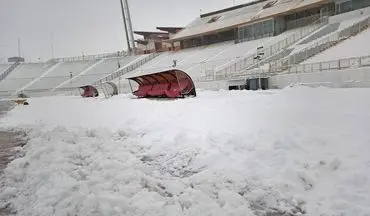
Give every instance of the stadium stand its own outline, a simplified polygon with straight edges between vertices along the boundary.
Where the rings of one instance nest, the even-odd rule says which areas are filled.
[[[365,56],[370,56],[370,43],[364,43],[364,41],[367,41],[370,37],[370,30],[366,30],[358,35],[347,40],[331,48],[326,50],[319,54],[311,58],[304,62],[305,64],[310,63],[326,61],[331,61],[341,59],[358,57]]]
[[[347,39],[354,36],[367,29],[370,24],[370,20],[369,16],[361,16],[356,18],[344,21],[340,25],[338,30],[326,36],[312,41],[306,44],[297,44],[293,45],[294,51],[288,56],[282,59],[279,59],[273,62],[269,62],[271,71],[277,72],[286,70],[290,65],[298,64],[304,62],[310,58],[332,47],[342,43]]]
[[[0,64],[0,74],[4,73],[11,65],[12,64]]]
[[[5,71],[0,74],[0,81],[4,80],[8,75],[20,65],[20,63],[21,62],[17,61],[8,67],[7,68]]]
[[[340,25],[340,23],[332,23],[334,24],[329,24],[325,26],[318,31],[313,34],[299,43],[300,44],[306,44],[315,40],[338,30]]]
[[[370,54],[367,47],[364,43],[370,35],[368,28],[370,24],[370,1],[365,0],[260,0],[200,15],[185,28],[180,28],[178,32],[164,41],[167,45],[176,43],[180,50],[155,53],[139,56],[120,56],[112,53],[96,58],[96,56],[73,58],[61,58],[59,63],[53,62],[38,64],[36,68],[28,70],[39,71],[30,77],[18,77],[19,71],[25,74],[29,73],[27,68],[23,68],[28,64],[22,64],[0,83],[0,89],[11,92],[28,91],[50,91],[61,92],[84,85],[97,85],[109,81],[119,84],[122,79],[140,74],[168,70],[172,68],[176,68],[189,74],[196,83],[240,80],[253,79],[262,71],[265,78],[297,68],[299,64],[314,63],[318,61],[334,60],[338,58],[359,57]],[[10,65],[2,65],[0,71],[4,69]],[[122,68],[118,70],[118,62]],[[363,60],[360,65],[365,65]],[[347,51],[350,47],[352,52]]]
[[[9,91],[13,92],[17,90],[33,80],[39,76],[53,64],[54,63],[47,62],[49,63],[23,63],[18,66],[7,76],[1,81],[0,86],[0,91]]]
[[[55,88],[74,88],[86,85],[89,85],[98,80],[110,74],[118,69],[118,66],[123,68],[128,66],[136,62],[136,60],[137,60],[142,58],[146,56],[144,55],[140,56],[129,56],[122,58],[114,58],[102,59],[102,62],[93,68],[92,68],[79,76],[76,76],[76,78],[66,82],[62,83],[58,86]]]
[[[64,62],[61,64],[56,68],[44,76],[39,80],[32,85],[25,89],[26,90],[43,90],[41,89],[47,90],[55,88],[56,86],[65,81],[66,81],[72,77],[77,75],[92,65],[97,62],[96,60],[94,61],[84,61],[68,62]]]
[[[207,71],[211,70],[212,71],[222,68],[246,55],[253,55],[257,48],[262,45],[275,45],[276,41],[279,41],[291,36],[301,31],[304,27],[287,31],[274,37],[269,37],[248,41],[241,43],[235,43],[235,41],[229,41],[198,47],[189,48],[176,52],[166,52],[134,71],[125,76],[132,76],[141,71],[158,71],[170,68],[173,64],[173,60],[177,60],[176,67],[187,71],[188,74],[195,78],[198,78]]]

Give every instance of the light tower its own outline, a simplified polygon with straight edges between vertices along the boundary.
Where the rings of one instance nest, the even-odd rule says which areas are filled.
[[[129,7],[128,2],[128,0],[120,0],[122,15],[123,20],[125,28],[126,42],[127,42],[128,50],[130,53],[131,54],[135,54],[135,43],[134,36],[132,28],[132,24]]]

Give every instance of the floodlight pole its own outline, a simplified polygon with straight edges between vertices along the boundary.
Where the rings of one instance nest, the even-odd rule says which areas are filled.
[[[135,43],[133,31],[131,18],[130,11],[129,7],[128,0],[124,0],[125,5],[126,9],[128,25],[129,35],[131,38],[131,46],[133,54],[134,54],[135,50],[136,46],[135,48]]]
[[[128,2],[127,0],[120,0],[121,9],[123,22],[124,23],[126,40],[127,45],[129,53],[131,54],[135,54],[135,45],[134,34],[133,34],[131,18],[130,13]]]
[[[125,13],[123,0],[120,0],[121,9],[123,22],[124,24],[125,32],[127,47],[128,51],[131,52],[130,42],[127,28],[127,25]]]
[[[50,43],[51,47],[51,55],[53,60],[54,58],[54,33],[52,30],[51,35],[51,45]]]
[[[18,38],[18,57],[21,57],[21,38]]]
[[[2,55],[5,53],[1,53],[0,60],[0,62],[5,63],[5,59],[6,57]],[[0,45],[0,49],[3,48],[3,45]]]

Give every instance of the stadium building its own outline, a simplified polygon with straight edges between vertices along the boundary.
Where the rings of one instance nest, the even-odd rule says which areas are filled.
[[[151,32],[135,31],[144,38],[137,40],[137,55],[128,55],[124,52],[88,56],[54,59],[41,63],[26,63],[18,61],[0,65],[0,97],[12,97],[22,92],[30,96],[40,96],[70,93],[77,94],[77,88],[86,85],[101,86],[106,82],[115,83],[120,93],[132,91],[127,78],[168,70],[174,67],[187,73],[194,80],[196,88],[207,89],[235,89],[282,88],[290,84],[299,83],[303,85],[321,85],[333,87],[370,87],[370,79],[370,44],[366,42],[370,36],[369,24],[370,8],[370,1],[366,0],[260,0],[200,15],[185,28],[169,27],[158,27],[159,32]]]

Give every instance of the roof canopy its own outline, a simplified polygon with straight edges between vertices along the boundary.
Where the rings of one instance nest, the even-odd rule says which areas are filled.
[[[176,33],[181,30],[185,28],[181,27],[157,27],[157,29],[163,31],[171,33]]]
[[[195,86],[190,76],[183,71],[176,69],[170,69],[172,70],[167,70],[159,72],[153,73],[142,74],[138,76],[134,77],[130,77],[126,79],[132,80],[139,84],[139,89],[134,92],[134,95],[141,97],[151,96],[164,97],[168,97],[172,98],[181,97],[188,95],[196,96]]]
[[[178,69],[170,69],[172,70],[167,70],[159,72],[141,74],[136,76],[126,78],[132,80],[133,80],[140,84],[151,84],[151,85],[168,82],[170,83],[173,82],[177,82],[179,78],[180,79],[187,78],[191,80],[190,76],[183,71]]]
[[[232,29],[242,25],[248,24],[282,15],[287,15],[291,13],[300,11],[319,6],[332,1],[332,0],[270,0],[266,1],[258,1],[251,3],[249,3],[202,15],[191,23],[184,29],[180,31],[172,38],[168,41],[177,41],[197,37],[206,34],[211,34]]]
[[[99,95],[98,91],[96,87],[91,85],[88,85],[84,86],[78,87],[84,91],[81,92],[81,96],[84,97],[95,97],[99,96]]]
[[[159,32],[143,31],[134,31],[134,33],[139,35],[146,36],[154,35],[158,36],[159,35],[166,36],[169,34],[166,32]]]

